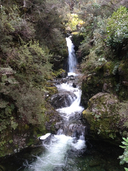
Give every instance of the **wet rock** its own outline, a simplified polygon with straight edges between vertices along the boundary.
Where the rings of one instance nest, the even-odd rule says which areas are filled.
[[[75,89],[77,87],[75,83],[72,84],[72,85]]]
[[[57,135],[60,135],[64,133],[63,129],[60,129],[57,131]]]
[[[55,127],[58,131],[62,126],[63,128],[63,121],[59,121],[61,122],[56,122]]]
[[[85,132],[86,128],[86,127],[81,124],[77,123],[72,123],[70,124],[65,126],[64,131],[65,134],[76,138],[77,139],[82,139],[80,140],[84,139],[84,137],[86,130]]]
[[[77,155],[77,150],[74,148],[67,151],[67,153],[68,157],[71,158],[77,157],[78,153]]]
[[[72,120],[76,121],[74,120],[80,120],[82,117],[82,113],[80,113],[76,112],[75,114],[70,116],[69,119],[70,120],[74,121]]]
[[[57,108],[55,109],[60,108],[70,106],[75,99],[76,99],[76,95],[74,93],[70,92],[66,91],[68,92],[61,92],[56,94],[52,96],[51,101],[52,106],[54,106],[54,108]]]
[[[70,77],[69,75],[69,80],[75,80],[75,78],[72,74]]]

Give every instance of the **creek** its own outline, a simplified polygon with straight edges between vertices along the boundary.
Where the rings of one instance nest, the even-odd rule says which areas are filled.
[[[77,82],[80,75],[76,70],[77,62],[74,49],[74,46],[71,40],[71,37],[66,38],[69,53],[68,60],[68,75],[65,82],[60,83],[56,85],[59,93],[70,93],[64,100],[61,107],[56,109],[61,117],[62,119],[62,123],[61,128],[59,128],[56,135],[49,133],[38,138],[42,141],[42,146],[31,149],[27,149],[29,150],[15,155],[15,156],[8,160],[8,165],[5,166],[7,171],[67,171],[123,171],[124,169],[119,164],[117,158],[120,153],[116,147],[110,146],[109,147],[105,144],[101,142],[100,144],[96,142],[90,142],[90,143],[86,141],[86,127],[82,123],[82,116],[81,114],[84,109],[80,104],[81,97],[81,93],[80,86]]]

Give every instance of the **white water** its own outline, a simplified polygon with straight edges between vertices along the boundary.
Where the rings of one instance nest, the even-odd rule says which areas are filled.
[[[85,143],[84,140],[78,140],[77,143],[73,143],[74,138],[70,137],[71,136],[59,135],[54,135],[54,136],[51,141],[49,145],[45,144],[44,145],[46,149],[46,152],[40,156],[39,157],[38,156],[36,161],[29,165],[28,166],[27,171],[53,171],[56,167],[65,166],[67,161],[66,154],[67,150],[71,149],[71,147],[73,147],[77,150],[79,150],[85,147]]]
[[[83,111],[83,107],[81,105],[80,107],[81,94],[81,90],[78,88],[73,88],[71,84],[64,83],[60,85],[57,85],[57,87],[59,91],[64,91],[62,90],[73,92],[76,96],[77,97],[75,101],[68,107],[60,108],[56,110],[61,113],[61,116],[65,117],[67,120],[68,121],[70,117],[76,113],[81,113]]]
[[[81,133],[78,138],[74,136],[73,137],[66,135],[63,134],[63,129],[59,129],[57,135],[52,135],[49,133],[40,137],[39,138],[43,140],[43,145],[45,148],[45,152],[40,156],[36,156],[36,161],[30,164],[26,163],[24,164],[26,167],[25,171],[56,171],[56,168],[59,167],[61,168],[66,166],[68,162],[68,158],[67,156],[68,150],[70,150],[72,149],[76,151],[80,151],[86,147],[85,143],[84,132]],[[62,115],[62,119],[68,126],[69,122],[68,122],[71,117],[77,114],[79,114],[83,111],[83,107],[81,105],[80,107],[81,91],[78,86],[77,88],[72,87],[72,83],[71,82],[69,83],[64,83],[56,86],[60,92],[63,91],[68,91],[73,92],[76,96],[77,97],[75,101],[73,101],[71,105],[67,107],[57,109],[57,110],[60,114],[61,117]],[[74,73],[74,72],[76,65],[76,58],[74,61],[75,56],[71,57],[71,54],[74,54],[73,45],[70,39],[71,38],[67,38],[67,44],[69,48],[69,74],[67,75],[78,75]],[[50,135],[50,139],[48,143],[47,140],[47,139]],[[75,170],[76,171],[77,171],[76,167]],[[72,123],[71,127],[73,125]],[[46,141],[45,139],[46,137]]]
[[[66,38],[66,39],[68,50],[68,69],[69,71],[68,75],[70,76],[71,75],[75,75],[76,65],[77,67],[77,61],[75,53],[74,46],[71,40],[71,36],[69,37]]]

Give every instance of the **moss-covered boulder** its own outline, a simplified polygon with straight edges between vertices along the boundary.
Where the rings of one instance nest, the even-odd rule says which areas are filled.
[[[104,93],[100,92],[91,98],[88,103],[88,107],[87,109],[83,111],[83,117],[89,125],[90,133],[90,137],[94,139],[100,139],[111,142],[115,143],[119,143],[121,140],[121,136],[127,136],[128,132],[127,133],[128,127],[128,118],[127,114],[128,108],[128,102],[123,103],[125,102],[120,103],[117,97],[118,96],[112,95],[114,94]]]
[[[85,75],[83,78],[82,83],[82,98],[81,96],[82,101],[81,101],[83,106],[86,108],[88,103],[89,99],[97,93],[102,91],[103,83],[103,79],[99,77],[96,73],[92,73],[92,74]]]
[[[119,100],[127,100],[128,98],[128,79],[127,74],[128,76],[127,63],[128,65],[127,61],[109,61],[102,64],[102,63],[95,66],[93,70],[89,70],[89,67],[85,74],[84,75],[82,81],[82,105],[83,103],[84,107],[87,107],[87,103],[90,98],[96,94],[100,92],[105,92],[115,94],[118,96]]]

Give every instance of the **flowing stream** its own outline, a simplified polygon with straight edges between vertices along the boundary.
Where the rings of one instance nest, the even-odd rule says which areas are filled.
[[[25,165],[26,167],[25,171],[61,171],[65,169],[65,167],[67,171],[71,169],[69,168],[71,167],[67,168],[69,164],[69,158],[71,158],[78,154],[82,153],[86,148],[86,144],[84,134],[85,136],[85,128],[81,123],[81,121],[77,119],[80,118],[81,112],[83,111],[83,107],[81,105],[80,107],[81,91],[78,86],[72,87],[73,84],[71,80],[68,82],[57,85],[56,86],[59,92],[69,92],[73,94],[75,98],[71,98],[71,96],[68,96],[70,100],[70,106],[67,101],[66,103],[65,101],[66,107],[61,107],[57,109],[56,109],[59,113],[62,118],[63,122],[63,128],[58,129],[57,135],[53,135],[49,133],[45,135],[40,137],[41,140],[45,149],[45,152],[39,156],[37,156],[37,158],[34,163],[28,164],[27,161]],[[69,68],[69,75],[73,77],[77,76],[74,72],[76,69],[77,62],[76,57],[74,51],[74,47],[70,38],[71,37],[67,38],[66,37],[69,54],[69,58],[68,62]],[[73,167],[71,170],[72,171]]]

